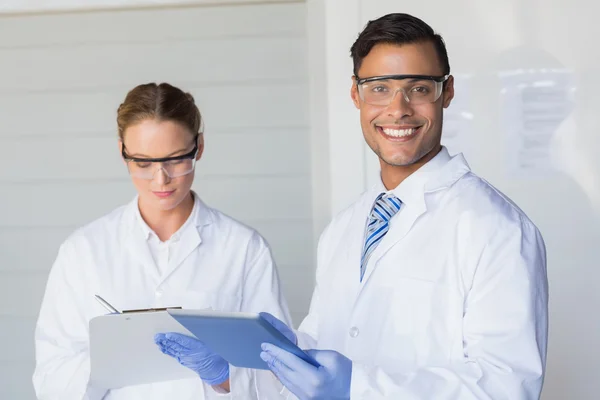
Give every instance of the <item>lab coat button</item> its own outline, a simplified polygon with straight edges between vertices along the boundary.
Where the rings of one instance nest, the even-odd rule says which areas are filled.
[[[162,297],[163,293],[163,291],[161,290],[157,290],[155,293],[156,297],[160,297],[158,298]]]
[[[349,333],[350,337],[355,338],[359,335],[359,329],[356,327],[352,327],[349,331]]]

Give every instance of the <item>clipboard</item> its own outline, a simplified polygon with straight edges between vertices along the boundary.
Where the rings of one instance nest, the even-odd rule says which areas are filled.
[[[104,315],[93,318],[89,323],[90,341],[90,362],[91,366],[90,383],[96,387],[107,389],[115,389],[127,386],[182,379],[199,379],[198,375],[189,369],[182,366],[173,358],[162,353],[154,341],[155,333],[175,332],[191,336],[194,335],[169,315],[167,309]]]
[[[93,318],[89,323],[90,339],[90,362],[91,366],[90,383],[97,387],[105,389],[115,389],[127,386],[183,379],[199,379],[198,375],[187,368],[182,366],[173,358],[162,353],[154,341],[154,335],[158,333],[174,332],[195,337],[203,342],[232,365],[237,367],[267,370],[268,366],[260,357],[262,343],[266,342],[271,343],[297,356],[315,366],[320,365],[258,314],[237,312],[218,312],[210,309],[200,310],[188,310],[173,308],[162,310],[152,310],[104,315]]]

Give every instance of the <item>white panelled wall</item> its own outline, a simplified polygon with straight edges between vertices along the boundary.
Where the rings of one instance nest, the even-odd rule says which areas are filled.
[[[286,3],[299,2],[295,0],[229,0],[225,1],[221,0],[3,0],[0,4],[0,12],[9,13],[20,13],[59,12],[76,10],[77,11],[91,11],[111,9],[134,9],[154,7],[173,7],[206,5],[211,6],[220,5],[247,4]]]
[[[210,205],[258,229],[271,244],[295,323],[299,323],[308,308],[314,276],[314,241],[311,199],[311,174],[306,47],[306,11],[303,3],[214,6],[0,16],[0,239],[0,341],[5,349],[0,352],[0,400],[33,400],[31,378],[34,362],[33,331],[48,272],[61,242],[72,230],[130,200],[135,193],[117,149],[116,110],[128,90],[140,83],[166,81],[193,93],[206,121],[206,150],[198,166],[194,189]]]

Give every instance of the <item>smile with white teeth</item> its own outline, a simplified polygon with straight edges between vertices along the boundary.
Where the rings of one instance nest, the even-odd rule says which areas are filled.
[[[382,128],[383,132],[387,135],[393,137],[406,137],[411,135],[415,133],[415,131],[419,128],[400,129]]]

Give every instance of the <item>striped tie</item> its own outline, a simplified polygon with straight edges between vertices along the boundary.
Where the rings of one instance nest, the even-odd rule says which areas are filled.
[[[400,209],[402,203],[397,197],[392,194],[381,193],[377,198],[371,211],[366,229],[364,247],[361,260],[360,271],[360,281],[362,281],[370,255],[381,241],[388,231],[389,227],[389,221]]]

